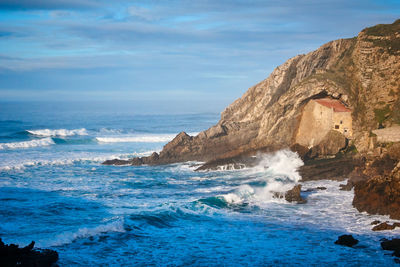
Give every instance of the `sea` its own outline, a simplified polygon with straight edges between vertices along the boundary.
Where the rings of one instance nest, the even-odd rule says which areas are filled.
[[[219,113],[189,114],[147,114],[135,110],[135,106],[112,104],[45,102],[0,102],[0,237],[4,242],[25,246],[34,240],[36,247],[57,250],[60,258],[58,264],[64,266],[390,266],[395,264],[391,253],[380,249],[380,239],[398,236],[400,231],[372,232],[371,222],[390,220],[385,216],[374,216],[358,212],[352,205],[353,191],[340,191],[338,181],[315,181],[302,183],[304,190],[323,187],[327,190],[312,190],[302,193],[307,200],[306,204],[289,203],[282,199],[274,197],[274,192],[285,192],[301,179],[298,169],[303,163],[296,153],[286,150],[258,156],[263,159],[257,167],[232,170],[223,166],[217,171],[195,171],[202,162],[188,162],[157,166],[105,166],[100,163],[113,158],[128,159],[161,151],[164,145],[182,130],[193,136],[219,121]],[[352,248],[334,244],[338,236],[349,233],[359,240],[359,244]]]

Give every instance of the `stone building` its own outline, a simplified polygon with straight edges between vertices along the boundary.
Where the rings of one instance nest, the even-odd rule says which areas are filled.
[[[345,137],[349,138],[353,135],[352,128],[352,123],[351,110],[338,100],[329,98],[323,98],[321,99],[314,99],[309,101],[305,106],[303,110],[300,122],[296,136],[296,143],[310,148],[320,143],[322,140],[331,129],[342,133]]]

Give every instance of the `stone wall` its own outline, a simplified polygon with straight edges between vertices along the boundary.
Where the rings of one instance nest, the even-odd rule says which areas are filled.
[[[352,125],[352,121],[351,112],[333,112],[333,126],[332,126],[334,130],[338,131],[344,135],[348,138],[352,136],[353,134]]]
[[[310,100],[304,107],[299,127],[297,132],[296,139],[296,143],[306,147],[310,148],[320,143],[325,136],[332,128],[332,119],[333,113],[331,109],[327,107],[323,106],[319,104],[313,100]]]

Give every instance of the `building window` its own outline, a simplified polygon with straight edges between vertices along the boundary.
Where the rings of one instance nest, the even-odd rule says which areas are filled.
[[[344,133],[347,133],[349,131],[346,129],[344,129]]]
[[[340,124],[343,124],[343,121],[341,119]]]
[[[335,129],[339,129],[339,125],[335,125]]]

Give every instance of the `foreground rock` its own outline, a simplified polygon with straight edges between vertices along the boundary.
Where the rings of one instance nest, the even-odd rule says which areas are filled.
[[[335,244],[351,247],[352,247],[360,242],[351,235],[342,235],[341,237],[340,235],[337,241],[335,241]]]
[[[1,266],[27,266],[38,267],[57,266],[56,263],[58,260],[58,253],[55,251],[47,249],[34,249],[34,242],[27,246],[23,248],[19,248],[18,245],[11,244],[9,245],[4,244],[0,238],[0,256]]]

